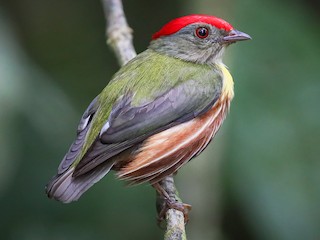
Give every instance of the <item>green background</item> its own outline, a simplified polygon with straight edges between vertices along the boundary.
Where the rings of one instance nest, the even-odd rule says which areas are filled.
[[[224,59],[234,77],[236,95],[229,115],[218,135],[202,155],[183,168],[176,177],[176,184],[184,201],[193,205],[187,230],[188,239],[206,240],[211,239],[311,240],[320,239],[320,148],[320,82],[318,73],[320,52],[319,5],[316,1],[265,1],[259,0],[227,1],[199,0],[175,1],[125,0],[124,4],[129,24],[134,30],[134,43],[138,53],[147,47],[151,35],[165,23],[176,17],[192,13],[206,13],[224,18],[236,28],[251,35],[253,40],[232,45],[227,51]],[[59,163],[74,137],[79,118],[89,102],[102,90],[118,67],[115,57],[105,44],[105,22],[100,1],[0,0],[0,239],[25,240],[47,239],[51,240],[80,239],[163,239],[163,231],[156,226],[155,191],[149,186],[127,187],[110,174],[85,194],[78,202],[66,205],[46,198],[43,187],[55,172]]]

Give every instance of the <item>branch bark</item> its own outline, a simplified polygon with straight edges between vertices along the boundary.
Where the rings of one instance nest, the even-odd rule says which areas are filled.
[[[107,22],[106,26],[106,31],[107,43],[115,53],[118,61],[121,66],[125,64],[130,60],[136,56],[136,53],[132,41],[132,29],[128,25],[123,9],[122,0],[102,0],[103,7],[105,18]],[[173,209],[167,210],[165,219],[167,224],[165,233],[164,240],[186,240],[185,223],[184,214],[180,211]],[[173,175],[167,177],[160,182],[161,187],[168,193],[171,198],[181,202],[178,193],[174,184]],[[165,199],[157,193],[157,204],[158,214],[160,211],[161,207],[165,206]]]
[[[185,224],[184,213],[175,209],[168,209],[165,218],[167,226],[166,227],[166,231],[164,236],[164,240],[186,240]],[[173,176],[171,175],[163,179],[160,183],[161,187],[167,192],[170,198],[171,199],[175,199],[177,203],[178,202],[182,203],[177,190],[175,186]],[[156,203],[158,212],[159,215],[164,206],[165,207],[166,202],[164,198],[163,197],[157,193],[157,199]]]
[[[132,34],[132,29],[128,26],[125,15],[123,9],[122,0],[102,0],[103,7],[106,21],[106,31],[107,43],[115,53],[118,61],[121,66],[125,64],[130,60],[136,56],[136,52],[133,45],[132,40],[133,39]]]

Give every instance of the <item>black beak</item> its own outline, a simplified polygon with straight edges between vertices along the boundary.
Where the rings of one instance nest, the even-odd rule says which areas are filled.
[[[231,30],[227,36],[223,37],[223,42],[229,43],[238,42],[236,41],[250,40],[252,39],[248,34],[241,32],[237,30],[233,29],[234,30]]]

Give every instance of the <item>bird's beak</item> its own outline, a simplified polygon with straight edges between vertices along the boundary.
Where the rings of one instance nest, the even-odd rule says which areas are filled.
[[[238,42],[236,41],[250,40],[252,39],[248,34],[241,32],[235,29],[234,29],[232,30],[231,30],[227,36],[223,37],[223,42],[229,43]]]

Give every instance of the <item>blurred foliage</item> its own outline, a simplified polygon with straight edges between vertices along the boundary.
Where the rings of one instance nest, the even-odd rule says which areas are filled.
[[[237,44],[227,49],[225,61],[234,76],[236,95],[232,105],[230,114],[215,140],[200,157],[192,161],[180,171],[176,178],[178,188],[184,201],[193,205],[190,222],[187,227],[189,239],[284,239],[320,239],[320,164],[319,160],[320,124],[320,83],[317,71],[320,55],[318,21],[319,4],[313,1],[260,1],[256,0],[234,1],[191,0],[185,1],[123,1],[129,24],[134,30],[134,40],[138,53],[146,48],[151,35],[169,20],[178,16],[196,12],[217,15],[229,21],[238,29],[251,35],[254,40]],[[66,205],[47,199],[44,193],[44,186],[53,174],[74,136],[77,122],[86,106],[105,85],[118,67],[114,57],[105,44],[105,22],[99,1],[72,1],[2,0],[0,6],[0,214],[0,238],[13,240],[44,239],[162,239],[162,231],[156,226],[155,191],[147,185],[125,188],[125,183],[118,181],[110,174],[83,196],[79,202]]]

